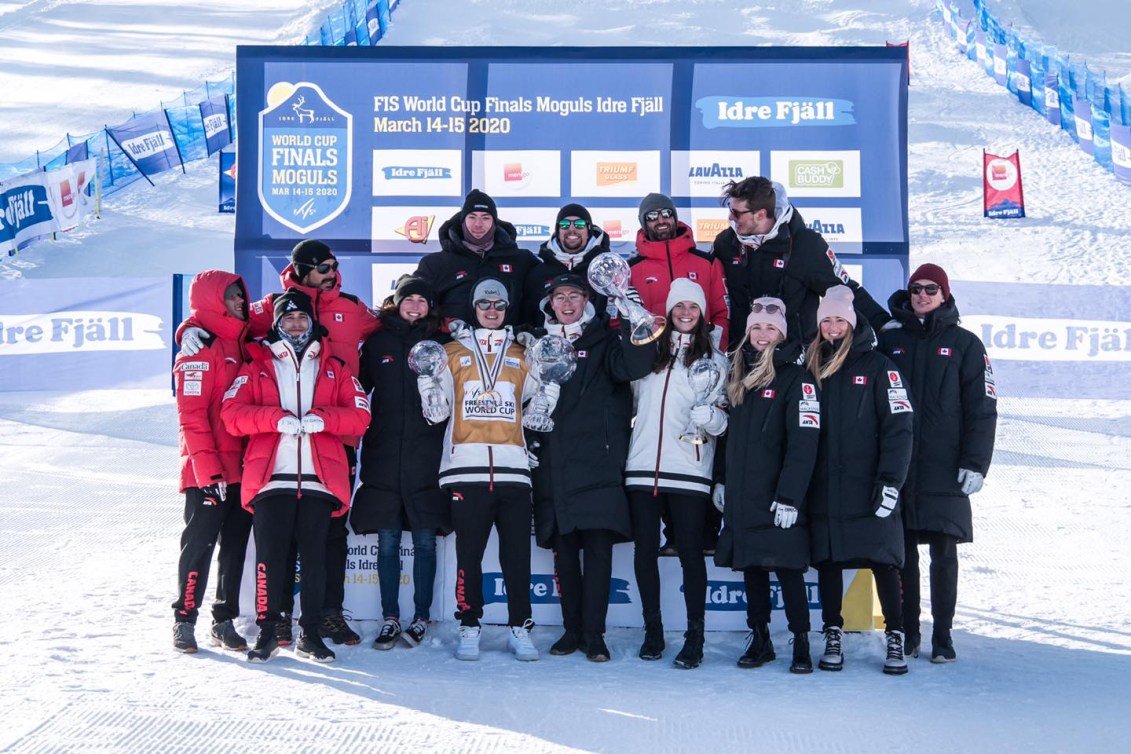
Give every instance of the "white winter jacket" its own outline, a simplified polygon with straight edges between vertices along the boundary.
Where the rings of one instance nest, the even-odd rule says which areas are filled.
[[[626,487],[631,490],[647,490],[657,494],[665,492],[709,496],[712,484],[716,438],[726,430],[727,416],[724,410],[726,377],[729,366],[726,356],[717,349],[720,330],[714,327],[711,337],[716,347],[713,356],[719,370],[719,382],[706,402],[717,407],[712,418],[704,428],[709,440],[705,445],[695,445],[678,439],[689,423],[690,411],[698,401],[688,381],[682,355],[690,339],[688,335],[671,332],[669,344],[680,353],[663,372],[653,373],[632,383],[635,419],[626,466]]]

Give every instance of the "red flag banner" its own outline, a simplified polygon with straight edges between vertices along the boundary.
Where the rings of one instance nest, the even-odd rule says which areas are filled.
[[[1021,172],[1018,152],[1006,158],[983,152],[984,217],[997,219],[1025,217]]]

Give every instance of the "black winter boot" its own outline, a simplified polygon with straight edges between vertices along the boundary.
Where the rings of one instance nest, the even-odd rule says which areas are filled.
[[[768,623],[753,626],[750,636],[748,636],[746,650],[736,664],[741,668],[756,668],[776,659],[776,656],[770,635]]]
[[[685,639],[684,645],[675,659],[673,664],[677,667],[685,669],[697,668],[701,663],[703,658],[704,634],[704,620],[699,620],[689,621],[688,628],[684,635]]]
[[[796,674],[808,674],[813,672],[813,667],[810,654],[809,639],[807,632],[798,632],[793,634],[793,658],[790,667],[790,672]]]
[[[554,643],[550,649],[550,654],[556,656],[562,656],[571,654],[578,650],[582,645],[582,637],[579,631],[567,629],[558,641]]]
[[[665,648],[664,631],[660,614],[650,615],[645,615],[645,624],[644,628],[645,636],[644,641],[640,648],[638,657],[643,660],[653,661],[661,659]]]
[[[248,662],[266,663],[278,652],[279,644],[276,635],[276,623],[262,623],[260,627],[260,632],[255,645],[247,654]]]

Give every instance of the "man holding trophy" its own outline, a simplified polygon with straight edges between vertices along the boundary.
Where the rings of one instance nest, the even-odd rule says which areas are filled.
[[[523,348],[515,342],[512,330],[504,322],[510,302],[508,287],[495,278],[482,278],[473,288],[471,301],[476,321],[474,326],[455,319],[451,324],[453,341],[438,350],[433,341],[421,341],[410,354],[410,364],[417,374],[423,414],[432,424],[447,422],[438,484],[451,495],[452,524],[456,535],[457,574],[456,599],[460,630],[456,659],[478,660],[481,619],[483,615],[482,560],[493,525],[498,534],[498,556],[507,592],[509,634],[506,644],[520,661],[539,660],[539,653],[531,641],[530,564],[531,485],[529,464],[523,431],[523,406],[539,390],[552,413],[558,397],[558,385],[539,385],[525,364]]]
[[[612,329],[605,311],[595,311],[592,292],[580,276],[566,272],[550,280],[544,312],[544,336],[530,348],[531,368],[543,371],[543,382],[555,376],[561,383],[563,409],[552,413],[552,433],[536,432],[538,463],[533,472],[536,537],[540,546],[552,549],[559,584],[564,634],[550,649],[552,655],[569,655],[581,648],[591,662],[606,662],[611,656],[604,639],[614,544],[631,540],[631,526],[623,472],[628,450],[632,406],[631,381],[649,373],[655,351],[654,344],[633,345],[628,328]],[[561,358],[561,343],[572,352],[574,367],[568,378],[557,372],[569,358]]]

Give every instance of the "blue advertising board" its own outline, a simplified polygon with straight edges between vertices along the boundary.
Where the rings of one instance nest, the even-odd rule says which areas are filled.
[[[807,223],[821,231],[845,264],[858,269],[865,285],[885,292],[905,282],[907,250],[907,58],[903,48],[398,48],[240,47],[237,52],[238,138],[241,162],[236,207],[236,267],[254,295],[277,289],[276,275],[296,241],[313,236],[329,243],[339,258],[356,257],[365,264],[406,264],[439,247],[435,230],[458,210],[467,191],[478,187],[495,197],[501,217],[517,226],[520,245],[533,250],[549,237],[558,207],[573,200],[584,204],[621,254],[632,253],[640,198],[655,190],[672,196],[700,246],[707,247],[728,222],[718,198],[726,182],[762,174],[782,183]],[[364,297],[363,279],[351,277],[346,288]]]

